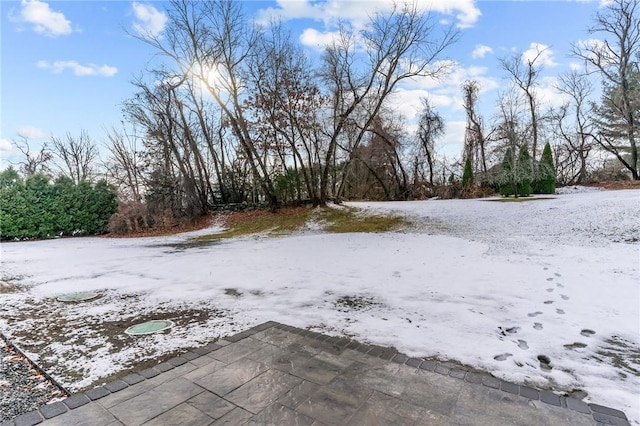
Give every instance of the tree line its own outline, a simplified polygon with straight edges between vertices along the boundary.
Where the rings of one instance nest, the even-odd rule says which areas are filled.
[[[544,110],[538,95],[544,50],[526,58],[521,52],[501,59],[499,64],[511,84],[501,92],[494,117],[482,117],[477,105],[482,87],[478,81],[468,80],[461,87],[466,124],[461,162],[452,162],[439,153],[437,141],[444,135],[446,123],[427,97],[422,100],[415,134],[408,134],[405,119],[392,109],[390,100],[404,82],[417,78],[444,79],[452,63],[443,59],[448,47],[457,41],[460,33],[452,26],[443,26],[434,16],[410,4],[397,5],[391,12],[372,15],[367,25],[357,28],[343,22],[318,61],[312,61],[280,21],[259,27],[245,16],[242,2],[173,0],[167,5],[168,24],[162,36],[151,34],[135,36],[153,47],[164,60],[133,82],[137,93],[124,102],[125,125],[107,131],[109,158],[104,164],[104,176],[117,187],[121,200],[144,204],[150,215],[196,218],[219,206],[261,203],[275,209],[283,203],[309,203],[320,206],[332,200],[353,199],[402,200],[437,195],[442,187],[457,188],[453,195],[473,195],[478,188],[501,189],[503,193],[518,194],[527,181],[533,191],[548,190],[550,175],[561,184],[582,184],[598,169],[613,164],[594,154],[606,152],[616,160],[615,173],[638,179],[637,141],[640,122],[640,26],[636,1],[615,0],[598,12],[589,31],[602,37],[605,42],[573,45],[574,55],[585,64],[584,72],[573,71],[559,77],[557,89],[568,100],[562,107]],[[84,135],[51,140],[51,148],[67,177],[74,181],[85,180],[96,156],[95,146]],[[23,168],[27,173],[50,160],[46,150],[31,155],[27,148]],[[594,100],[593,75],[600,78],[603,92],[599,101]]]

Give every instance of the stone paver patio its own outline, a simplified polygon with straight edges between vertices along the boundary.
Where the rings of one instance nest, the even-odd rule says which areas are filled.
[[[502,381],[490,376],[447,364],[408,357],[389,348],[365,345],[351,340],[329,336],[276,323],[269,322],[223,340],[194,350],[153,367],[22,415],[0,426],[19,426],[41,424],[48,426],[183,425],[497,425],[629,425],[625,415],[621,411]]]

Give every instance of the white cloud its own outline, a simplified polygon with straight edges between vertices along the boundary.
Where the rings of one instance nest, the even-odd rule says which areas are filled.
[[[444,93],[451,95],[460,95],[462,91],[461,87],[464,82],[468,80],[476,80],[479,84],[481,94],[491,91],[499,87],[499,81],[496,79],[487,75],[489,70],[487,67],[475,66],[464,67],[454,61],[451,65],[451,71],[447,76],[443,76],[439,79],[428,78],[414,79],[412,82],[416,88],[421,88],[429,90],[433,92]]]
[[[337,32],[321,32],[315,29],[311,28],[306,28],[300,36],[300,40],[303,45],[321,50],[326,46],[330,45],[340,34]]]
[[[417,2],[423,4],[428,11],[428,9],[447,14],[454,14],[458,22],[457,26],[460,28],[468,28],[473,26],[477,22],[481,15],[480,11],[476,6],[474,0],[423,0]]]
[[[10,159],[13,154],[13,147],[12,142],[8,140],[0,137],[0,170],[4,170],[6,168],[10,165]]]
[[[37,0],[21,0],[21,8],[17,16],[12,16],[11,20],[15,22],[21,22],[31,24],[37,33],[52,37],[56,37],[62,35],[69,35],[72,31],[71,22],[65,17],[63,13],[51,10],[48,3]]]
[[[574,62],[570,62],[569,65],[570,70],[575,71],[584,71],[585,69],[585,65],[582,63]]]
[[[577,42],[577,47],[581,49],[587,49],[591,50],[600,51],[606,48],[606,44],[603,40],[599,39],[582,39]]]
[[[532,42],[527,50],[523,52],[522,57],[522,61],[526,64],[535,60],[536,63],[548,67],[554,67],[558,65],[554,58],[554,53],[549,46],[541,43]]]
[[[436,109],[453,107],[456,101],[455,97],[436,93],[422,89],[398,88],[389,100],[389,104],[393,107],[393,110],[401,114],[410,122],[416,119],[422,107],[421,98],[428,98],[430,102]]]
[[[11,141],[3,138],[1,139],[0,140],[0,157],[6,157],[12,151],[13,147]]]
[[[560,107],[569,100],[569,96],[557,90],[558,85],[558,81],[557,77],[545,77],[541,79],[540,84],[535,90],[538,101],[541,106],[548,107]]]
[[[493,49],[489,46],[484,45],[480,44],[477,44],[472,52],[471,56],[475,59],[482,58],[488,54],[493,53]]]
[[[456,120],[446,121],[445,132],[441,140],[436,142],[436,146],[439,146],[439,152],[447,156],[449,160],[457,160],[461,158],[464,145],[464,140],[467,123],[464,121]]]
[[[101,65],[101,66],[93,64],[83,65],[73,60],[65,61],[55,61],[52,63],[42,60],[37,63],[38,68],[49,70],[54,73],[62,73],[66,68],[72,71],[75,76],[103,76],[110,77],[116,74],[118,70],[114,67],[106,65]]]
[[[313,1],[309,0],[277,0],[277,7],[271,7],[261,10],[258,15],[258,20],[264,23],[268,22],[273,18],[286,20],[295,19],[309,19],[322,20],[327,24],[337,21],[337,19],[363,23],[376,11],[390,11],[398,2],[394,0],[372,0],[365,2],[358,1],[330,0]],[[456,17],[458,27],[465,28],[473,26],[481,16],[481,12],[476,6],[474,0],[416,0],[416,6],[422,10],[438,12],[447,15],[452,15]]]
[[[45,137],[45,133],[40,129],[30,125],[23,125],[18,128],[17,133],[20,136],[25,137],[31,139],[39,139]]]
[[[161,12],[151,5],[147,5],[135,2],[132,3],[134,15],[137,21],[133,23],[133,28],[139,35],[155,37],[159,36],[165,29],[168,19],[165,13]]]

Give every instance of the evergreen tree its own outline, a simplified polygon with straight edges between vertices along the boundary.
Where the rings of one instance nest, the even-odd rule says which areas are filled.
[[[616,157],[626,169],[631,172],[633,179],[638,179],[639,156],[638,151],[640,128],[640,72],[632,72],[627,82],[627,91],[623,91],[620,85],[604,84],[601,104],[595,107],[596,117],[595,122],[599,132],[597,140],[601,147]],[[625,101],[624,97],[629,98]]]
[[[534,186],[534,192],[542,194],[554,194],[555,190],[556,172],[551,148],[548,142],[544,147],[541,159],[538,165],[538,171]]]
[[[53,206],[54,194],[53,187],[48,177],[41,174],[36,174],[28,177],[25,181],[25,197],[27,201],[27,221],[25,225],[28,238],[41,238],[54,237],[56,234],[55,223],[56,221]]]
[[[108,223],[111,217],[117,210],[118,205],[117,200],[117,193],[114,187],[110,185],[104,180],[99,180],[91,189],[89,193],[88,203],[85,208],[90,214],[91,222],[88,223],[85,229],[90,234],[99,234],[104,233],[107,228]]]
[[[597,12],[589,32],[597,34],[597,38],[605,43],[587,43],[573,51],[581,58],[584,59],[591,69],[599,73],[603,82],[603,94],[602,105],[595,109],[598,132],[596,139],[601,147],[616,157],[629,172],[634,180],[640,180],[639,168],[640,104],[640,73],[638,68],[640,44],[640,3],[636,0],[617,0],[608,2]]]
[[[465,191],[469,189],[470,189],[473,184],[474,177],[473,175],[473,171],[470,158],[467,158],[465,165],[463,174],[462,179],[462,190]]]
[[[499,191],[501,195],[507,197],[515,194],[514,186],[513,171],[513,154],[510,148],[508,148],[501,164],[501,168],[499,178]]]
[[[517,172],[516,175],[518,194],[526,197],[531,195],[532,191],[531,181],[532,177],[532,162],[528,150],[526,146],[522,146],[520,149],[516,168]]]
[[[24,181],[12,167],[9,168],[0,173],[0,238],[5,239],[12,238],[17,235],[24,235],[26,231],[26,222],[29,210],[27,201],[25,197]]]

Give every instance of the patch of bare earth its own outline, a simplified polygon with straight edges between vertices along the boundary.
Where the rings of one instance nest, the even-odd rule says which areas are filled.
[[[218,215],[210,214],[196,219],[195,220],[175,221],[167,225],[121,234],[110,233],[104,236],[108,238],[131,238],[148,237],[172,235],[199,230],[209,227],[215,220]]]
[[[11,331],[10,339],[32,357],[39,367],[46,371],[64,386],[73,391],[84,389],[103,381],[128,374],[132,370],[140,370],[210,341],[202,341],[192,334],[193,329],[215,329],[217,324],[226,318],[226,311],[214,307],[200,306],[188,306],[180,307],[159,305],[150,307],[142,307],[138,302],[143,295],[123,295],[107,294],[90,302],[76,303],[65,303],[52,299],[41,299],[27,298],[21,302],[19,308],[7,309],[3,316],[7,329]],[[174,325],[170,330],[146,336],[131,336],[124,333],[127,328],[133,325],[151,320],[165,320],[172,320]],[[163,334],[170,334],[174,338],[178,335],[183,341],[183,347],[173,349],[165,345]],[[106,364],[107,359],[117,360],[118,366]],[[116,374],[109,373],[117,370]],[[102,362],[106,365],[97,365]]]
[[[588,186],[597,187],[609,190],[617,190],[636,189],[640,189],[640,181],[632,180],[622,180],[618,181],[614,181],[600,182],[587,185]]]

